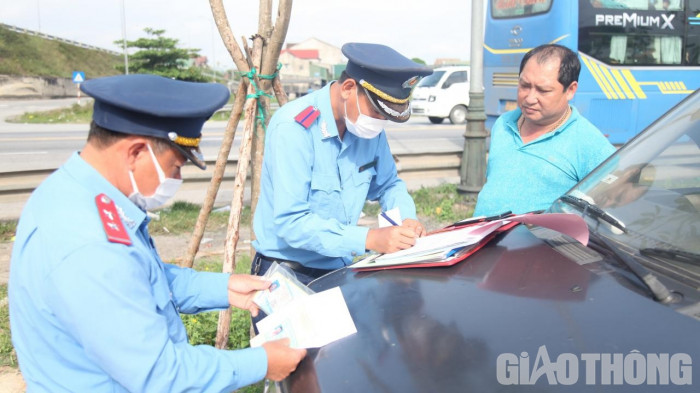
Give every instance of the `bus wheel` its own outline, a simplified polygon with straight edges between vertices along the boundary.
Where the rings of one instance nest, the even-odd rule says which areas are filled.
[[[449,117],[451,123],[454,124],[458,124],[465,123],[466,121],[467,111],[467,107],[466,107],[462,105],[456,105],[451,111]]]
[[[438,117],[428,117],[431,123],[435,124],[439,124],[443,122],[444,118]]]

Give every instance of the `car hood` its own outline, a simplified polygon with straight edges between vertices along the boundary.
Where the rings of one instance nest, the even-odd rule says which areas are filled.
[[[623,286],[611,276],[595,274],[554,250],[520,225],[455,266],[443,268],[418,268],[363,272],[341,269],[313,282],[310,286],[316,292],[340,286],[357,329],[357,333],[318,349],[311,349],[296,371],[283,382],[283,390],[291,392],[484,392],[527,389],[530,382],[532,391],[639,390],[639,386],[626,383],[617,385],[601,376],[601,363],[594,363],[593,387],[586,384],[585,354],[619,354],[623,360],[630,355],[685,354],[700,363],[700,344],[696,338],[700,322],[677,312]],[[552,372],[561,354],[578,359],[579,374],[574,389]],[[516,386],[506,386],[502,381],[504,359],[510,359],[511,379],[515,372]],[[675,391],[691,390],[691,386],[664,386]],[[642,391],[665,387],[647,383]],[[685,369],[700,377],[694,363]],[[614,377],[607,367],[602,372]],[[555,378],[553,385],[548,380],[553,374]]]

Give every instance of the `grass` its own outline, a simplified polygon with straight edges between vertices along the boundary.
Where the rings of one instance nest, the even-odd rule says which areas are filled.
[[[24,114],[6,119],[7,122],[14,123],[38,123],[42,124],[59,123],[88,123],[92,120],[93,104],[89,103],[82,105],[76,103],[71,106],[72,107],[40,112],[25,112]]]
[[[4,221],[0,221],[0,242],[5,242],[12,241],[15,235],[17,226],[17,220],[8,220]]]
[[[462,195],[457,192],[457,186],[453,184],[444,184],[439,186],[427,188],[422,187],[418,190],[410,192],[416,206],[417,215],[420,217],[427,217],[445,224],[454,222],[462,219],[471,217],[473,214],[474,202],[473,198],[469,198]]]
[[[17,367],[17,358],[11,341],[9,317],[9,308],[7,304],[7,284],[0,284],[0,366],[6,366]]]
[[[88,123],[92,120],[93,105],[91,102],[83,105],[74,104],[70,107],[47,111],[31,112],[27,112],[21,115],[8,118],[6,121],[13,123],[34,123],[45,124],[68,123]],[[215,112],[209,120],[214,121],[228,121],[231,114],[231,110],[223,110]],[[241,112],[241,120],[245,119],[245,112]],[[277,109],[273,109],[269,115],[272,116]],[[232,103],[233,96],[229,99],[229,104]]]
[[[190,344],[195,345],[214,345],[215,341],[218,322],[219,312],[205,312],[191,315],[181,314],[181,318],[184,324],[188,334]],[[241,349],[249,347],[250,335],[250,316],[249,312],[237,309],[233,309],[231,315],[231,320],[229,333],[229,337],[226,349],[232,350]],[[195,261],[194,268],[199,271],[207,271],[222,272],[222,261],[208,257]],[[236,261],[235,273],[246,273],[250,272],[251,260],[249,255],[243,253],[237,256]],[[261,382],[238,390],[238,392],[249,393],[259,393],[263,391],[263,386],[264,382]]]
[[[152,220],[149,224],[149,231],[152,235],[165,234],[179,234],[191,232],[195,225],[198,217],[201,206],[187,202],[177,201],[170,206],[160,210],[157,213],[160,219]],[[225,229],[228,225],[229,212],[225,211],[219,212],[213,211],[210,215],[205,229],[211,231]],[[241,225],[250,225],[251,221],[251,214],[249,206],[244,206],[241,215]]]
[[[58,77],[71,78],[73,71],[78,70],[85,72],[86,77],[93,78],[119,74],[115,66],[123,64],[122,56],[112,54],[79,47],[58,41],[49,40],[36,36],[14,32],[0,25],[0,74],[9,75]]]
[[[455,184],[444,184],[439,186],[426,188],[422,187],[418,190],[409,192],[413,199],[416,206],[417,215],[420,221],[427,221],[426,225],[430,228],[435,229],[460,220],[473,216],[474,201],[458,193]],[[362,212],[369,217],[377,216],[381,211],[381,206],[376,202],[366,202]]]

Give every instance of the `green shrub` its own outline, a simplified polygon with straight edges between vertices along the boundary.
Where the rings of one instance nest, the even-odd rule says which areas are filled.
[[[0,241],[5,242],[12,241],[15,235],[18,221],[16,220],[10,220],[6,221],[0,221]]]
[[[457,192],[457,186],[453,184],[444,184],[436,187],[426,188],[422,187],[418,190],[410,192],[416,205],[416,209],[419,216],[432,218],[442,223],[451,223],[466,218],[471,217],[473,213],[473,201]]]
[[[17,358],[11,340],[9,316],[9,309],[7,301],[7,284],[0,284],[0,366],[8,366],[17,367]]]

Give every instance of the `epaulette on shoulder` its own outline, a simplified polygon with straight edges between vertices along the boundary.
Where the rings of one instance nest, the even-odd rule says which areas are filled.
[[[306,108],[295,117],[295,121],[301,125],[305,128],[308,129],[319,116],[320,114],[320,110],[313,106],[309,106]]]
[[[132,244],[130,237],[123,224],[113,201],[106,194],[100,194],[96,196],[95,200],[101,221],[103,225],[108,241],[128,245]]]

